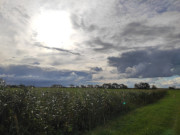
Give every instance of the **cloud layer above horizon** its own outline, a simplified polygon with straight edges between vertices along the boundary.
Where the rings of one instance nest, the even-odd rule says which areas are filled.
[[[18,84],[23,83],[28,85],[45,86],[49,86],[53,84],[60,84],[64,85],[75,84],[91,84],[111,82],[124,83],[132,87],[135,82],[145,81],[160,87],[166,87],[174,85],[180,88],[180,9],[180,0],[174,0],[103,0],[99,1],[95,0],[80,0],[76,1],[72,0],[33,0],[29,1],[25,0],[0,0],[0,78],[4,78],[9,84]],[[48,26],[47,30],[42,27],[41,31],[33,25],[40,18],[44,18],[42,25]],[[60,24],[54,23],[56,19],[47,17],[57,13],[57,21]],[[51,29],[56,30],[56,26],[59,31],[54,34]],[[59,43],[51,42],[56,39]],[[59,40],[62,36],[65,39]],[[66,28],[70,30],[66,33]],[[53,22],[49,22],[51,18]],[[54,45],[49,44],[54,43]]]

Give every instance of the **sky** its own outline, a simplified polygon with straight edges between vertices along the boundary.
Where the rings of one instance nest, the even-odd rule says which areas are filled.
[[[20,84],[40,86],[50,86],[53,84],[60,84],[66,86],[71,84],[78,85],[113,83],[113,82],[126,84],[129,87],[133,87],[135,83],[142,82],[147,82],[158,87],[166,87],[173,86],[180,87],[180,0],[87,0],[12,0],[0,0],[0,78],[2,78],[9,84]]]

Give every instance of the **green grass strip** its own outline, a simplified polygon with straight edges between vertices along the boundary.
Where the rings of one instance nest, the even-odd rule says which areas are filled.
[[[153,104],[148,105],[137,109],[127,114],[109,122],[108,124],[98,128],[86,134],[89,135],[180,135],[180,91],[170,91],[167,93],[169,93],[166,97]]]

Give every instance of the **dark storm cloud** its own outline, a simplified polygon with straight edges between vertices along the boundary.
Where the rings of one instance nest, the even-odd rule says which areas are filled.
[[[180,49],[166,50],[151,49],[153,48],[149,49],[143,50],[128,52],[124,53],[119,57],[109,57],[108,60],[110,66],[116,67],[119,72],[119,73],[123,73],[126,74],[126,77],[130,77],[134,78],[140,77],[144,78],[157,77],[167,77],[175,75],[180,75]]]
[[[5,76],[2,78],[4,79],[8,82],[6,83],[16,84],[20,84],[22,83],[28,85],[45,86],[49,86],[56,83],[64,85],[69,85],[70,83],[79,84],[84,83],[84,85],[87,81],[91,81],[92,80],[92,76],[90,73],[81,71],[77,71],[61,70],[53,70],[36,67],[32,66],[22,65],[10,65],[12,66],[4,67],[0,67],[0,75],[1,75]]]
[[[73,52],[68,50],[54,47],[50,47],[40,44],[42,43],[37,43],[37,41],[34,45],[38,47],[41,47],[47,49],[54,50],[62,52],[70,53],[74,55],[80,55],[80,53]]]

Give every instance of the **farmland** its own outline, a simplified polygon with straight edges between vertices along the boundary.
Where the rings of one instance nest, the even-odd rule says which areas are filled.
[[[39,88],[29,89],[25,88],[21,89],[17,88],[12,89],[0,90],[0,134],[28,134],[46,134],[50,135],[59,134],[65,135],[74,134],[79,135],[91,130],[100,125],[104,125],[110,120],[116,117],[121,116],[137,108],[157,101],[166,95],[168,91],[162,90],[130,90],[106,89],[79,89],[71,88],[73,89],[63,88],[59,89],[53,88]]]
[[[168,95],[164,98],[153,104],[150,104],[146,106],[141,107],[132,111],[126,115],[118,117],[105,125],[102,126],[97,128],[91,132],[88,133],[88,135],[180,135],[180,91],[176,90],[170,90],[169,92],[168,90]]]

